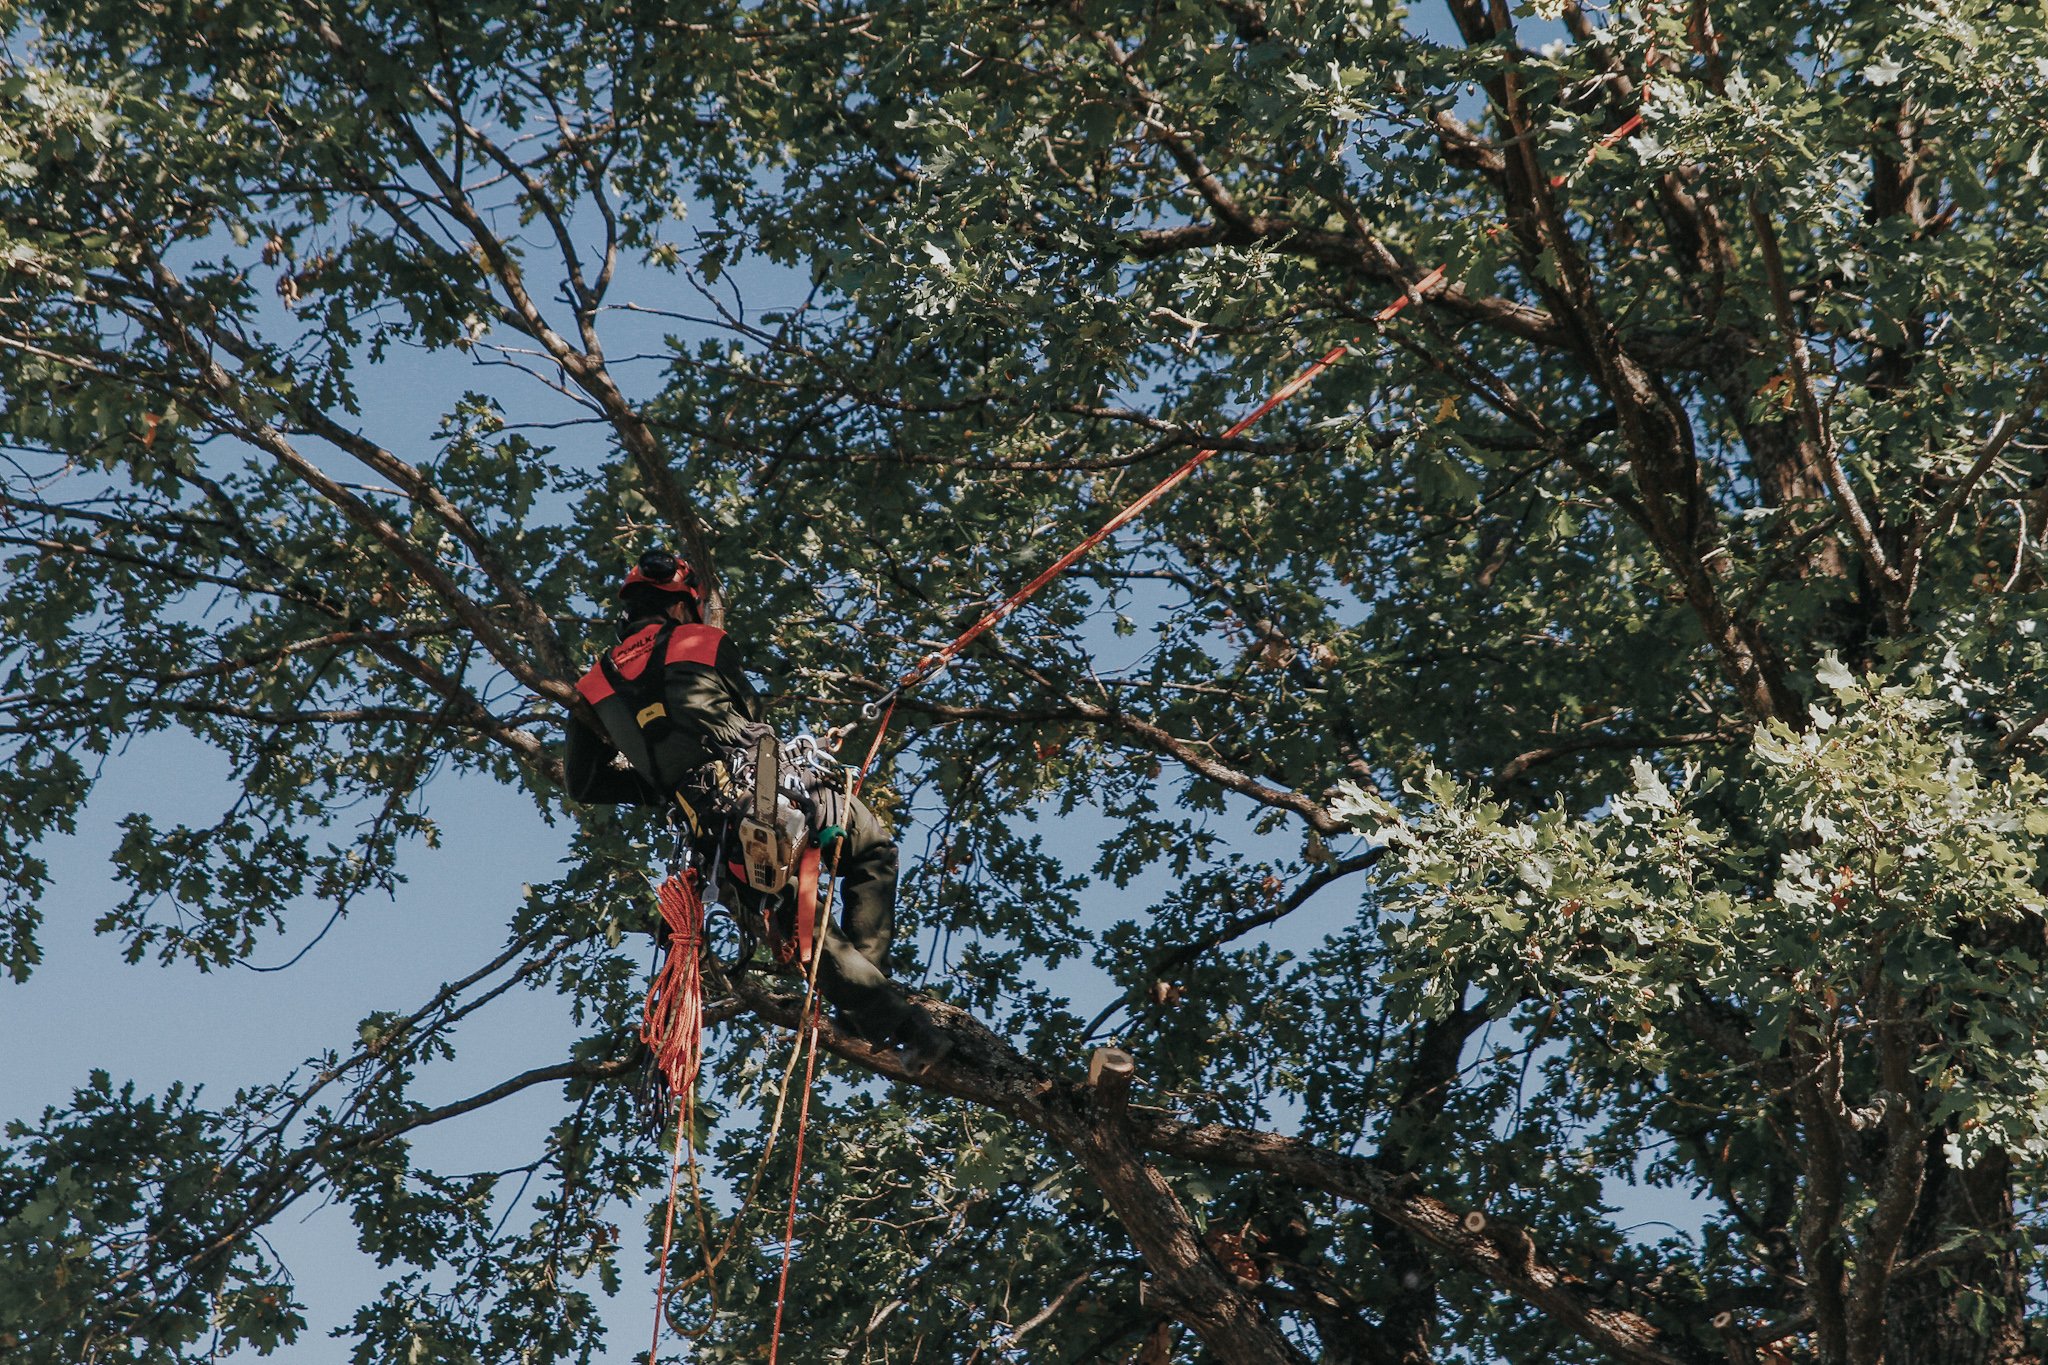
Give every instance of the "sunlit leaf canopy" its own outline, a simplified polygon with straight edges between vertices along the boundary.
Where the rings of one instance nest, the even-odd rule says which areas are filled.
[[[792,1359],[949,1353],[1060,1361],[1179,1349],[1221,1359],[1718,1359],[1768,1348],[1819,1361],[2027,1360],[2041,1132],[2038,542],[2048,523],[2040,449],[2045,21],[2037,5],[1318,5],[398,5],[17,4],[0,74],[0,419],[6,429],[1,943],[16,978],[35,968],[42,842],[70,831],[105,759],[140,733],[179,729],[223,753],[234,779],[214,825],[128,814],[108,931],[140,962],[225,969],[391,883],[434,835],[434,794],[464,771],[517,788],[574,835],[569,871],[539,867],[495,961],[230,1100],[125,1092],[114,1074],[11,1132],[0,1169],[0,1342],[54,1361],[118,1342],[153,1361],[290,1336],[301,1291],[259,1232],[299,1200],[339,1197],[392,1284],[350,1324],[358,1359],[595,1359],[600,1294],[643,1250],[664,1156],[627,1095],[656,829],[562,802],[556,752],[573,679],[609,633],[610,585],[633,552],[665,538],[719,574],[725,617],[791,727],[853,722],[903,671],[1332,344],[1355,354],[902,704],[874,794],[913,854],[898,957],[965,1045],[922,1087],[843,1037],[812,1121]],[[746,976],[721,1000],[704,1138],[719,1218],[749,1189],[782,1073],[789,983]],[[586,1032],[465,1103],[417,1099],[456,1027],[521,985],[562,991]],[[415,1165],[407,1135],[514,1093],[567,1088],[532,1194]],[[682,1247],[678,1310],[707,1360],[761,1355],[777,1241],[762,1199],[742,1219],[713,1298]],[[1698,1231],[1630,1237],[1602,1200],[1631,1172],[1697,1195]],[[1137,1106],[1118,1122],[1080,1084],[1086,1045],[1110,1037],[1140,1057]],[[379,390],[446,374],[438,424],[392,422]]]

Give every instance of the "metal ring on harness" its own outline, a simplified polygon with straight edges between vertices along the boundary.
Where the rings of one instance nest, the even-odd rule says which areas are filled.
[[[760,938],[750,929],[748,912],[722,902],[707,906],[706,933],[707,947],[713,958],[729,973],[738,973],[753,957]],[[719,951],[719,942],[729,936],[723,931],[714,936],[711,927],[715,923],[729,926],[732,952],[729,957]]]

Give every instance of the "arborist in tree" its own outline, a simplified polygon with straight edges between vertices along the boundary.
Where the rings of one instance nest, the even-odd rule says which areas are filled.
[[[784,833],[780,857],[761,858],[739,845],[759,757],[773,775],[779,750],[730,637],[702,621],[702,590],[689,567],[669,551],[645,551],[619,589],[624,608],[618,643],[606,650],[576,686],[603,726],[600,734],[571,715],[565,764],[569,795],[582,802],[662,807],[687,826],[694,845],[714,879],[731,878],[783,899],[785,917],[797,896],[787,883],[805,841],[816,847],[843,840],[837,859],[843,878],[841,924],[823,923],[819,987],[837,1012],[835,1023],[869,1042],[898,1050],[913,1073],[926,1070],[949,1052],[951,1044],[887,977],[887,960],[893,932],[899,852],[871,810],[851,793],[838,764],[798,764],[782,791],[806,819]]]

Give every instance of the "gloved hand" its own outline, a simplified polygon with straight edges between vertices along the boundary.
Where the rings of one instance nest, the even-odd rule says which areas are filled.
[[[743,721],[737,725],[739,744],[726,752],[725,759],[731,779],[730,799],[740,805],[751,805],[756,779],[756,755],[761,739],[777,740],[773,728],[765,722]]]
[[[752,753],[763,736],[775,738],[774,728],[766,722],[754,721],[742,721],[738,726],[741,736],[741,746],[748,754]]]
[[[821,847],[827,842],[826,833],[836,829],[843,834],[847,804],[844,791],[843,771],[836,764],[803,769],[803,784],[811,805],[812,832],[819,840]]]

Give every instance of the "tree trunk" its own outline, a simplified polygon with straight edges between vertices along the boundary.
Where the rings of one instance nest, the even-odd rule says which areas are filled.
[[[1204,1246],[1176,1196],[1156,1168],[1139,1158],[1115,1122],[1099,1123],[1076,1137],[1072,1147],[1147,1263],[1153,1277],[1149,1289],[1158,1306],[1192,1328],[1211,1352],[1230,1365],[1300,1365],[1302,1358],[1260,1310],[1256,1301],[1234,1282]]]
[[[2040,1356],[2030,1349],[2025,1331],[2026,1279],[2012,1244],[2021,1234],[2015,1217],[2009,1162],[2001,1156],[1987,1156],[1969,1170],[1957,1170],[1947,1160],[1942,1136],[1928,1144],[1926,1175],[1920,1205],[1906,1239],[1902,1261],[1936,1252],[1962,1229],[1976,1229],[1998,1240],[1999,1247],[1893,1282],[1887,1319],[1886,1365],[2038,1365]]]

